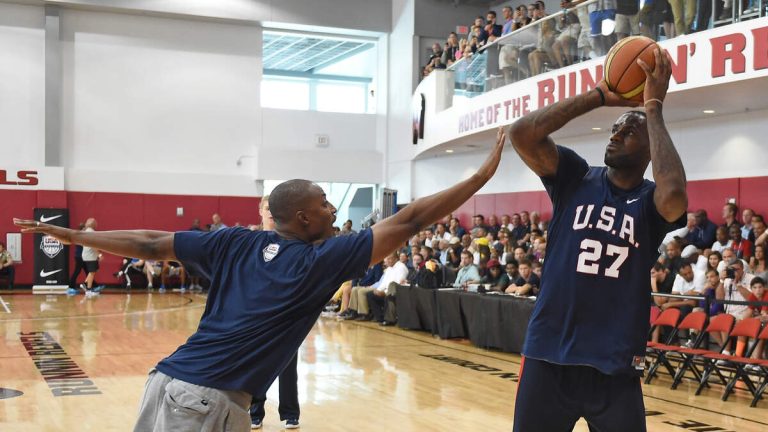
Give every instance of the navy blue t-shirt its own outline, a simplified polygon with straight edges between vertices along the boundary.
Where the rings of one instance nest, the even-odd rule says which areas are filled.
[[[553,217],[549,227],[546,257],[542,271],[541,288],[530,322],[523,350],[526,356],[562,365],[589,365],[607,374],[635,373],[642,368],[648,329],[648,308],[650,297],[649,272],[658,254],[657,249],[666,233],[684,224],[685,214],[674,224],[667,223],[657,210],[653,199],[655,184],[647,180],[632,190],[622,190],[609,183],[606,167],[591,167],[572,150],[558,146],[559,164],[555,177],[541,179],[553,203]]]
[[[185,267],[209,279],[211,284],[205,309],[196,332],[170,356],[159,362],[157,369],[166,375],[195,384],[225,390],[245,391],[255,395],[263,395],[293,356],[316,321],[324,305],[343,282],[363,275],[370,262],[373,240],[371,229],[356,234],[332,238],[318,244],[309,244],[299,240],[287,240],[272,231],[252,231],[242,228],[229,228],[210,232],[177,232],[174,238],[175,254]]]

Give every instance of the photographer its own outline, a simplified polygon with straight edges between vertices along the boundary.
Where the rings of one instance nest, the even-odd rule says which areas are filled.
[[[750,289],[750,284],[754,276],[745,272],[743,261],[737,259],[724,270],[720,273],[721,282],[716,291],[716,298],[719,300],[729,300],[746,302],[752,293]],[[726,304],[724,307],[725,312],[734,316],[737,321],[749,316],[749,308],[745,305]],[[738,342],[736,348],[735,355],[743,355],[745,347],[743,342]],[[732,353],[728,350],[724,350],[723,353],[729,355]],[[723,339],[729,336],[726,334],[722,334]]]

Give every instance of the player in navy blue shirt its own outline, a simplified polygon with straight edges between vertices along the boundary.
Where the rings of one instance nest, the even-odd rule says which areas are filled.
[[[686,182],[683,166],[664,124],[661,110],[671,74],[669,55],[656,49],[656,67],[652,70],[641,64],[647,75],[644,93],[645,111],[628,111],[615,121],[605,153],[605,167],[592,167],[572,150],[555,145],[549,136],[575,118],[601,106],[635,106],[609,90],[604,81],[594,90],[538,110],[522,118],[512,125],[508,134],[523,161],[540,177],[553,204],[553,217],[549,227],[548,242],[539,295],[530,322],[523,350],[524,359],[516,400],[514,430],[528,432],[570,431],[579,418],[585,418],[592,431],[645,431],[645,416],[640,381],[648,329],[648,309],[650,294],[647,277],[657,255],[657,249],[666,232],[683,223],[687,207]],[[654,183],[644,179],[644,172],[652,160]]]
[[[119,255],[158,260],[175,260],[211,281],[207,303],[196,332],[173,353],[158,363],[147,382],[136,430],[250,430],[248,410],[252,395],[263,395],[294,355],[328,301],[342,282],[363,276],[369,266],[381,261],[412,236],[457,208],[481,188],[493,175],[498,165],[506,136],[500,128],[496,143],[489,157],[474,175],[446,190],[415,201],[392,216],[357,234],[333,237],[336,210],[320,187],[306,180],[292,180],[278,185],[270,196],[270,209],[276,225],[274,231],[255,232],[242,228],[221,229],[214,232],[109,231],[105,232],[80,232],[28,220],[13,220],[24,232],[48,234],[67,244],[77,243]]]

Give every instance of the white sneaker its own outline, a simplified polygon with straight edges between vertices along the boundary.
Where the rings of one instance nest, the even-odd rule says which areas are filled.
[[[745,370],[748,371],[755,372],[759,372],[761,369],[759,365],[755,364],[749,364],[745,366]]]

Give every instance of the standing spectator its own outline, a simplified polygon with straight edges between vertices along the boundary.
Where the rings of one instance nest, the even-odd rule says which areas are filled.
[[[639,19],[638,15],[639,11],[639,4],[638,0],[617,0],[615,23],[615,30],[617,41],[632,35],[640,35]],[[685,1],[693,2],[694,0],[683,0]],[[682,0],[675,0],[678,1],[684,1]]]
[[[13,266],[13,260],[9,251],[5,249],[5,244],[0,241],[0,275],[6,276],[8,280],[8,289],[11,290],[13,289],[15,276],[15,270]]]
[[[85,283],[81,284],[79,288],[83,289],[87,297],[90,297],[98,294],[93,288],[95,277],[99,269],[99,260],[101,256],[99,250],[91,247],[83,247],[82,254],[83,263],[86,273],[86,279]],[[85,227],[84,232],[94,232],[97,226],[97,221],[93,218],[88,218],[85,223]]]
[[[513,27],[515,23],[513,10],[511,6],[507,5],[502,8],[502,15],[504,19],[504,23],[502,27],[501,35],[505,35],[513,31]]]
[[[695,18],[697,5],[695,0],[669,0],[674,20],[676,37],[690,33]]]
[[[492,41],[501,36],[503,31],[503,26],[496,23],[497,16],[496,12],[491,10],[491,11],[487,12],[486,17],[486,28],[489,28],[489,41]]]
[[[445,45],[441,59],[441,62],[447,66],[451,66],[457,59],[461,57],[459,54],[459,42],[457,36],[455,32],[451,32],[448,37]]]
[[[477,16],[472,27],[475,32],[475,37],[476,35],[478,39],[478,46],[482,46],[486,44],[488,40],[489,36],[488,32],[486,32],[485,27],[486,24],[484,18],[481,16]]]
[[[210,227],[209,231],[213,232],[228,227],[227,225],[223,223],[221,218],[219,214],[215,212],[212,216],[212,223]]]
[[[77,279],[82,271],[85,269],[84,264],[82,256],[83,249],[83,245],[75,245],[74,252],[74,259],[75,267],[73,272],[70,278],[69,287],[76,289],[77,287]],[[85,223],[80,223],[78,227],[78,231],[83,231],[85,228]]]

